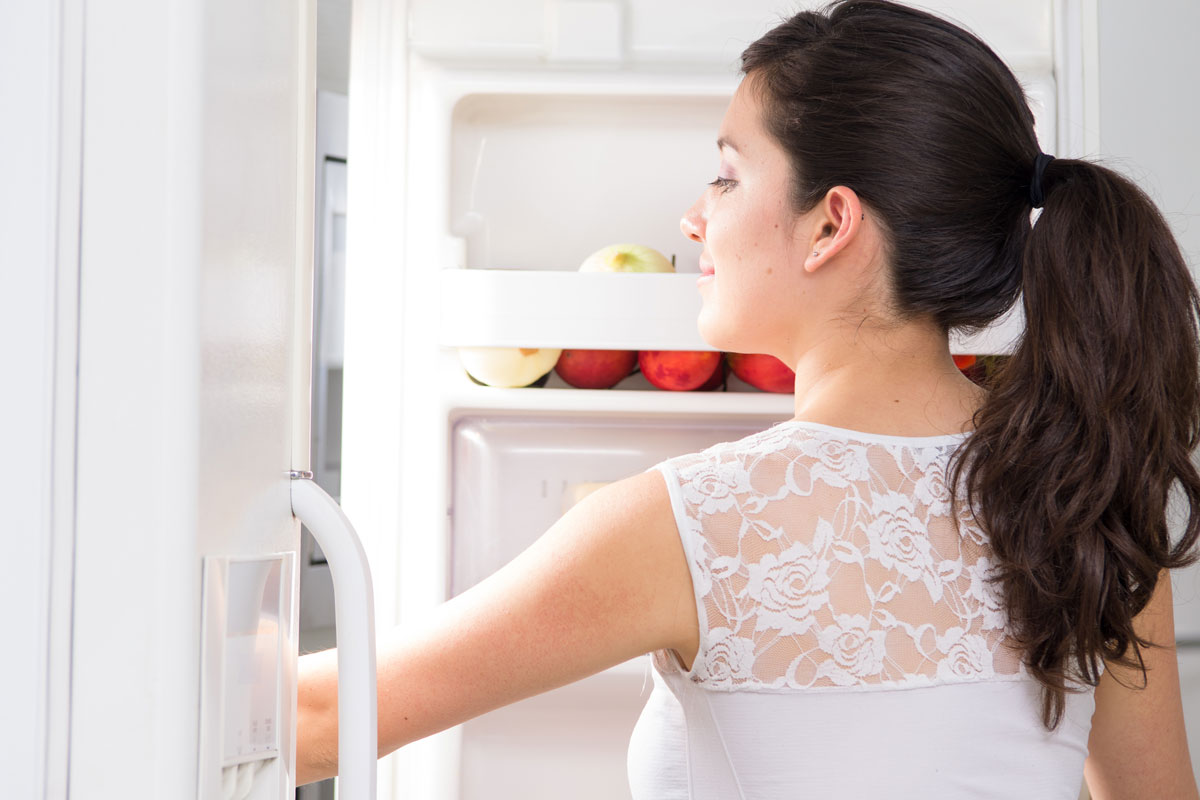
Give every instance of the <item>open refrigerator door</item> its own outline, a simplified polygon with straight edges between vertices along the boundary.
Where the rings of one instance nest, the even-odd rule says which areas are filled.
[[[740,51],[795,7],[795,3],[529,0],[501,5],[477,0],[359,0],[354,9],[351,61],[342,503],[374,536],[369,546],[381,627],[413,620],[484,579],[529,546],[572,504],[598,486],[639,472],[666,458],[745,436],[793,416],[793,394],[760,390],[729,373],[708,391],[666,391],[636,369],[609,389],[577,389],[552,370],[519,389],[485,386],[466,372],[460,348],[715,352],[697,333],[699,247],[680,234],[679,218],[714,175],[718,126],[737,82]],[[650,690],[648,655],[573,684],[508,706],[403,748],[382,762],[379,796],[401,798],[628,798],[626,760],[631,733]],[[1031,0],[997,6],[982,0],[957,0],[934,9],[971,25],[1013,66],[1030,96],[1045,151],[1082,153],[1077,130],[1080,60],[1076,24],[1060,4]],[[584,258],[609,244],[649,245],[673,262],[673,270],[657,274],[580,272]],[[952,353],[985,363],[1010,352],[1023,327],[1019,306],[995,325],[972,337],[951,334]]]
[[[310,480],[308,442],[312,280],[315,1],[275,5],[133,0],[87,5],[65,0],[50,7],[40,29],[46,64],[62,64],[42,81],[58,108],[53,142],[39,163],[54,199],[64,246],[36,266],[61,284],[57,313],[45,324],[61,344],[54,367],[66,380],[52,388],[61,453],[53,468],[57,503],[54,617],[46,635],[53,675],[43,688],[54,709],[43,734],[54,733],[44,757],[45,797],[184,797],[208,800],[280,800],[293,797],[296,776],[298,544],[302,518],[330,555],[339,619],[339,764],[345,796],[374,798],[377,748],[371,582],[364,550],[339,507]]]

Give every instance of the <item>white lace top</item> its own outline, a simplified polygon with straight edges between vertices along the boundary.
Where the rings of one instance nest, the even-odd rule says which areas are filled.
[[[929,437],[895,437],[791,420],[750,436],[656,464],[665,477],[692,578],[700,627],[700,649],[689,672],[671,650],[652,653],[654,689],[631,737],[628,766],[634,800],[801,800],[805,798],[1078,798],[1093,707],[1092,689],[1067,695],[1066,716],[1052,735],[1041,726],[1039,685],[1026,671],[1007,626],[999,587],[985,582],[992,566],[988,541],[963,502],[957,531],[950,516],[949,457],[969,433]]]

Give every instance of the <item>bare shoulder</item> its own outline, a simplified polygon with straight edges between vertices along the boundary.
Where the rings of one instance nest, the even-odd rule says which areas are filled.
[[[551,591],[558,585],[561,597],[576,596],[594,625],[610,627],[603,639],[612,647],[620,640],[619,648],[607,656],[608,664],[657,649],[676,646],[688,640],[687,627],[696,628],[696,612],[687,560],[679,537],[665,478],[656,468],[605,485],[576,503],[530,547],[488,580],[498,585],[507,582],[511,591],[518,591],[518,585],[540,585]]]
[[[1141,671],[1107,664],[1095,692],[1095,705],[1085,767],[1085,775],[1091,796],[1096,800],[1115,798],[1200,798],[1192,769],[1185,730],[1175,638],[1171,576],[1165,569],[1160,575],[1150,602],[1133,621],[1138,634],[1160,646],[1142,649],[1142,656],[1147,669],[1144,680]]]
[[[624,549],[631,553],[640,553],[638,568],[646,584],[654,587],[659,599],[651,606],[660,617],[659,629],[664,632],[664,647],[674,648],[689,665],[699,646],[698,619],[693,587],[687,556],[680,538],[665,477],[658,469],[652,469],[604,487],[604,494],[597,498],[606,508],[625,507],[624,518],[613,530],[624,530],[629,538]]]

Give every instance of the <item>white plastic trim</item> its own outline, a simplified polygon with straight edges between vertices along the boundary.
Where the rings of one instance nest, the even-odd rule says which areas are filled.
[[[698,273],[581,273],[573,271],[450,268],[439,270],[440,318],[437,343],[449,347],[502,347],[611,349],[714,350],[700,335],[695,323],[703,305],[695,284]],[[1017,303],[1002,319],[972,337],[952,330],[951,352],[967,354],[1003,354],[1011,352],[1023,328],[1023,315]]]
[[[292,512],[310,531],[326,555],[334,586],[338,671],[338,795],[345,800],[375,800],[376,790],[378,741],[377,728],[376,656],[372,581],[366,553],[354,529],[339,506],[321,487],[311,480],[301,479],[291,481]]]

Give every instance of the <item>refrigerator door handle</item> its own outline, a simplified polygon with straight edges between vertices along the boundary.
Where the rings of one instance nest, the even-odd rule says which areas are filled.
[[[331,574],[334,592],[338,674],[338,796],[347,800],[373,800],[376,796],[376,773],[378,753],[377,722],[376,652],[372,582],[365,550],[351,524],[338,504],[315,481],[297,477],[291,481],[291,501],[293,514],[307,527],[325,554]]]

